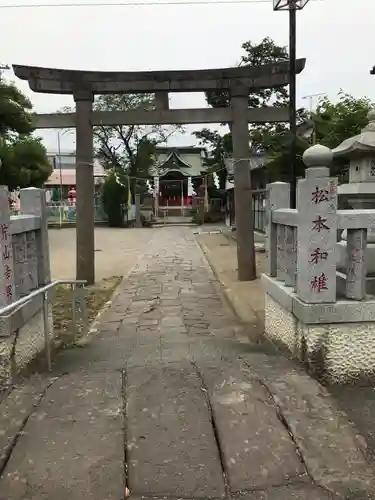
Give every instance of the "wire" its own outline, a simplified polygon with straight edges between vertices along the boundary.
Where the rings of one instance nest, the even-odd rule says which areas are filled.
[[[35,9],[44,8],[71,8],[94,7],[123,7],[130,6],[134,7],[143,6],[159,6],[166,5],[171,6],[190,5],[214,5],[221,4],[225,5],[244,4],[260,4],[264,3],[272,4],[272,0],[197,0],[193,1],[187,0],[166,0],[158,1],[152,0],[148,2],[142,0],[138,2],[133,1],[117,2],[84,3],[80,2],[52,4],[14,4],[0,5],[0,9],[27,9],[31,8]],[[313,2],[321,2],[325,0],[310,0]]]
[[[213,171],[206,173],[207,174],[195,175],[191,176],[192,179],[196,179],[201,178],[203,179],[221,171],[226,170],[226,166],[223,166]],[[142,177],[130,176],[125,173],[127,172],[123,172],[122,176],[123,175],[128,179],[144,181],[150,180],[154,180],[154,176]],[[174,180],[173,179],[169,180],[168,179],[164,180],[163,179],[159,177],[159,183],[162,182],[162,183],[173,182],[175,183],[181,181],[180,179]],[[118,175],[115,171],[115,175],[118,176]]]

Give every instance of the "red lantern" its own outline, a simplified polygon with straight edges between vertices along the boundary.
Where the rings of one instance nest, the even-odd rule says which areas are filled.
[[[69,190],[68,195],[69,202],[73,205],[75,205],[76,199],[76,191],[74,188],[74,187]]]

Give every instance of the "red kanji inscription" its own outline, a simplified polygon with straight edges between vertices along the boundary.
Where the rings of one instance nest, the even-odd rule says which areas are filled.
[[[9,283],[6,287],[6,295],[7,299],[12,299],[13,295],[13,291],[11,283],[10,285]]]
[[[9,245],[4,245],[3,252],[3,257],[4,261],[9,260],[10,258],[10,250]]]
[[[323,273],[322,272],[320,276],[314,276],[312,280],[310,281],[310,285],[312,290],[318,292],[318,293],[324,290],[328,290],[327,283],[327,278],[325,274]]]
[[[12,275],[12,271],[9,265],[6,264],[4,270],[4,275],[7,280],[9,280],[10,279]]]
[[[329,192],[328,190],[323,188],[319,188],[317,185],[316,188],[312,195],[311,201],[316,204],[317,204],[328,201],[329,197],[328,198]]]
[[[4,224],[1,224],[0,227],[0,236],[3,241],[8,241],[9,232],[9,228],[8,225]]]
[[[325,218],[319,215],[314,221],[313,219],[313,225],[312,230],[314,231],[321,232],[322,229],[329,230],[329,228],[326,223],[327,223],[327,218]]]
[[[316,264],[323,260],[327,260],[328,254],[329,253],[325,251],[321,251],[321,249],[320,248],[316,248],[310,255],[310,259],[309,262],[312,263]]]

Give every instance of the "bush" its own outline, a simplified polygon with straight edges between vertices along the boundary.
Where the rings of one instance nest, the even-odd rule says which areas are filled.
[[[111,227],[124,227],[124,216],[126,209],[128,191],[126,185],[118,184],[115,173],[113,170],[106,178],[103,184],[102,200],[104,210],[107,216],[108,224]]]

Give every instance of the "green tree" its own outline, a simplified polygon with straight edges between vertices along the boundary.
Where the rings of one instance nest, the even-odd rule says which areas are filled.
[[[333,103],[326,97],[319,100],[317,107],[311,118],[314,124],[316,137],[317,142],[326,146],[332,149],[336,147],[344,140],[360,133],[361,131],[368,123],[367,114],[375,105],[369,98],[365,97],[357,98],[340,90],[337,102]]]
[[[367,97],[357,98],[340,90],[337,102],[332,102],[326,97],[319,100],[316,110],[310,114],[311,130],[315,132],[310,137],[297,139],[297,176],[303,176],[305,167],[302,158],[304,151],[311,146],[314,135],[317,142],[332,149],[339,145],[344,140],[360,133],[368,121],[367,114],[374,105]],[[288,146],[287,136],[282,131],[278,133],[272,131],[258,134],[254,140],[261,144],[270,158],[267,169],[270,181],[277,180],[287,180],[290,174]],[[347,169],[345,162],[335,162],[331,169],[332,175],[339,175],[344,182]],[[304,115],[306,119],[309,114],[305,111]]]
[[[26,135],[10,140],[4,140],[0,145],[0,156],[2,160],[2,164],[0,170],[0,184],[7,185],[10,189],[30,187],[42,187],[52,172],[52,167],[47,158],[46,151],[40,139],[34,138],[30,135]]]
[[[31,113],[32,107],[31,101],[12,83],[6,82],[0,70],[0,136],[3,140],[18,136],[20,134],[30,134],[32,131],[32,117]]]
[[[1,160],[0,177],[0,183],[7,186],[11,189],[30,186],[41,187],[51,174],[52,168],[47,158],[46,151],[42,144],[40,139],[32,136],[32,105],[29,99],[12,83],[6,82],[0,71],[0,156]]]
[[[123,226],[124,220],[124,215],[126,210],[128,199],[128,190],[127,179],[113,168],[109,172],[104,181],[102,187],[102,201],[104,210],[107,216],[108,224],[111,227],[119,227]]]
[[[219,178],[220,185],[220,189],[225,189],[225,184],[227,173],[225,169],[224,160],[225,155],[232,154],[232,138],[231,133],[221,134],[218,132],[205,128],[201,130],[193,133],[200,142],[200,144],[206,146],[210,154],[209,158],[205,159],[204,163],[207,170],[216,171]]]
[[[246,53],[241,56],[241,60],[238,66],[248,66],[253,67],[267,64],[278,63],[289,60],[288,52],[286,47],[276,45],[272,38],[266,37],[258,43],[247,41],[242,44],[242,48]],[[286,87],[274,89],[259,89],[257,92],[249,94],[249,107],[258,107],[272,105],[282,106],[286,104],[288,99],[288,92]],[[230,107],[230,94],[226,91],[221,92],[215,91],[206,93],[207,104],[215,108],[226,107]]]
[[[243,43],[242,48],[246,53],[242,55],[239,66],[250,66],[250,67],[273,63],[279,63],[288,60],[288,53],[286,47],[277,45],[271,38],[267,37],[258,43],[250,41]],[[208,148],[213,158],[215,159],[220,181],[220,187],[223,188],[225,184],[226,173],[224,169],[223,157],[226,155],[231,155],[233,150],[231,132],[225,134],[221,134],[205,128],[194,133],[198,140]],[[249,94],[249,107],[275,106],[286,106],[288,102],[288,91],[286,87],[280,87],[282,88],[260,89]],[[261,144],[256,139],[267,133],[269,134],[285,132],[286,128],[285,124],[268,123],[260,125],[252,125],[250,130],[253,132],[253,140],[252,147],[255,149],[261,149]],[[209,105],[216,108],[230,106],[230,97],[229,92],[225,91],[221,92],[216,91],[206,92],[206,100]]]

